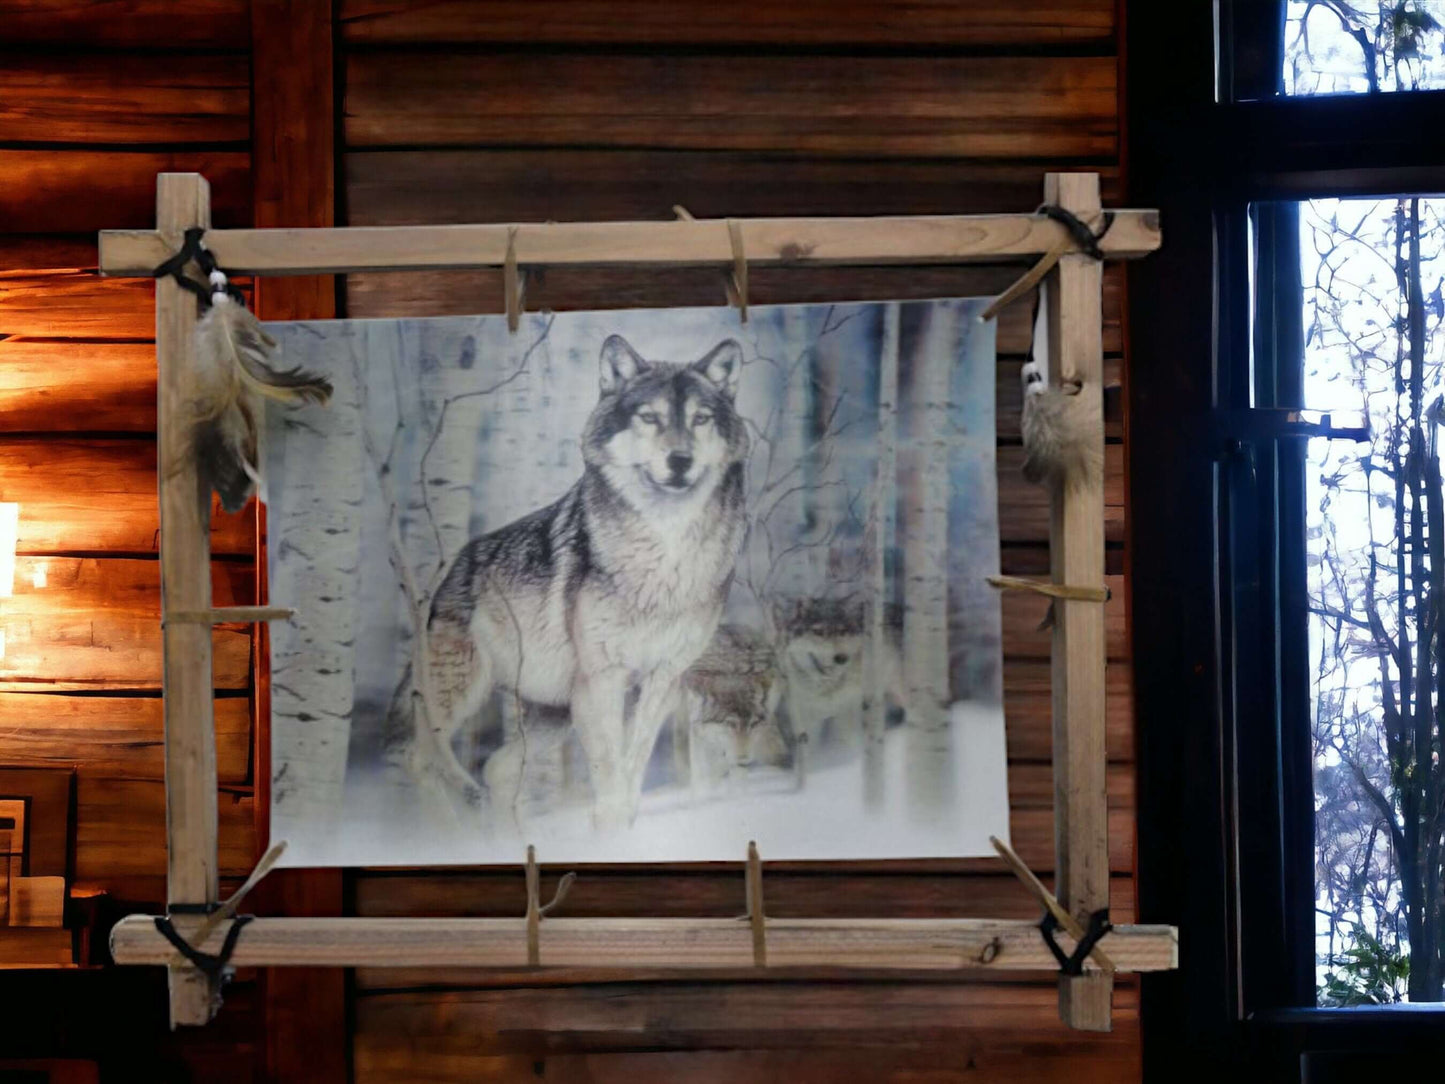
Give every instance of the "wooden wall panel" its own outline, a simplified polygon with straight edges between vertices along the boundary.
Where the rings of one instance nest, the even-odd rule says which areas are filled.
[[[1113,1080],[1138,1078],[1137,990],[1126,986],[1117,991],[1114,1033],[1088,1036],[1060,1034],[1053,986],[1040,984],[958,982],[838,984],[684,983],[441,993],[401,992],[358,999],[356,1059],[357,1082],[393,1079],[449,1081],[476,1080],[486,1058],[546,1055],[548,1067],[557,1053],[640,1050],[794,1051],[793,1059],[838,1058],[844,1045],[878,1072],[897,1073],[899,1064],[922,1054],[921,1067],[902,1079],[931,1080],[928,1064],[964,1071],[969,1064],[988,1066],[990,1080],[1056,1080]],[[772,1065],[772,1055],[754,1052],[752,1065]],[[774,1069],[771,1079],[795,1079]],[[879,1079],[860,1072],[851,1079]]]
[[[961,162],[949,159],[820,158],[796,155],[698,151],[542,149],[359,151],[346,155],[345,165],[349,223],[356,225],[382,225],[595,220],[653,220],[674,218],[673,207],[680,204],[698,218],[761,216],[852,216],[898,214],[1020,212],[1038,205],[1047,164],[1004,162]],[[1117,168],[1100,169],[1104,202],[1115,203],[1120,195]]]
[[[161,647],[159,561],[149,560],[44,557],[17,559],[15,595],[4,602],[5,653],[0,659],[0,688],[9,691],[44,690],[158,690],[161,683]],[[215,683],[219,689],[242,690],[250,685],[250,627],[217,625],[213,635]],[[213,565],[213,597],[216,605],[249,604],[253,598],[252,575],[246,564],[216,561]],[[44,571],[43,586],[37,586],[36,573]]]
[[[76,433],[91,432],[151,434],[156,428],[156,379],[154,343],[148,342],[110,342],[11,338],[0,340],[0,433]]]
[[[75,856],[76,883],[107,888],[134,879],[148,879],[162,885],[166,867],[165,787],[162,781],[107,778],[81,774],[77,789],[77,834]],[[255,843],[252,800],[248,794],[219,794],[219,868],[223,876],[244,876],[255,864]]]
[[[1012,266],[907,268],[882,266],[825,270],[784,267],[758,267],[749,269],[749,300],[753,305],[860,300],[987,296],[1001,292],[1021,274],[1024,268]],[[582,267],[557,267],[527,272],[526,308],[557,311],[650,307],[711,306],[725,304],[722,268],[631,268],[624,270]],[[375,272],[353,274],[347,278],[347,313],[355,318],[460,315],[503,311],[502,271],[487,271]],[[1000,315],[996,336],[999,354],[1025,357],[1031,344],[1031,294],[1010,306]],[[1105,352],[1117,354],[1122,348],[1121,316],[1122,270],[1116,267],[1105,270]]]
[[[245,49],[250,42],[246,0],[0,0],[0,20],[4,44],[58,46],[66,48],[131,48],[151,50],[159,46],[168,48]]]
[[[245,56],[202,54],[158,58],[142,54],[24,52],[8,52],[0,66],[0,142],[105,144],[240,143],[249,139],[249,71]]]
[[[386,50],[351,54],[346,73],[345,135],[349,146],[436,145],[606,146],[858,155],[999,158],[1113,157],[1117,152],[1116,67],[1113,57],[810,56],[805,64],[793,57],[751,53],[679,56],[657,52],[592,53],[583,61],[567,53],[491,53]]]
[[[0,233],[34,234],[89,233],[103,229],[151,228],[155,223],[156,173],[200,171],[211,184],[213,224],[220,228],[250,224],[249,155],[243,151],[190,150],[176,151],[100,151],[83,149],[43,150],[0,150]]]
[[[163,725],[160,697],[95,697],[0,693],[0,719],[4,719],[4,763],[27,767],[77,767],[95,775],[142,780],[164,780]],[[251,715],[246,697],[224,697],[215,701],[217,762],[219,782],[225,786],[244,786],[249,778]]]
[[[112,552],[155,553],[158,546],[158,507],[156,501],[156,450],[152,440],[64,437],[0,438],[0,500],[20,502],[18,553],[38,554]],[[249,554],[254,546],[254,526],[246,514],[227,515],[213,500],[212,551],[216,554]]]
[[[933,44],[939,47],[1060,46],[1113,48],[1114,8],[1113,0],[1036,0],[1023,4],[1008,0],[912,0],[908,3],[879,3],[874,0],[796,0],[785,4],[763,5],[737,0],[708,3],[656,3],[645,0],[599,3],[594,0],[550,0],[545,4],[519,4],[509,0],[341,0],[338,13],[344,40],[357,44],[436,43],[588,44],[645,43],[657,47],[685,45],[864,46]]]

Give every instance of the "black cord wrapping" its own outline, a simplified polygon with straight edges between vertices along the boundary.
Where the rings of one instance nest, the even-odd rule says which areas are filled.
[[[1091,913],[1085,935],[1077,943],[1072,955],[1066,954],[1058,944],[1054,934],[1061,926],[1051,910],[1046,912],[1038,925],[1045,943],[1058,962],[1062,974],[1070,976],[1082,976],[1084,962],[1099,940],[1113,929],[1107,907]]]
[[[1103,261],[1105,256],[1098,243],[1108,232],[1114,221],[1113,211],[1103,211],[1103,224],[1098,234],[1094,234],[1089,226],[1071,212],[1059,206],[1051,204],[1045,204],[1040,207],[1038,212],[1065,227],[1080,250],[1096,260]]]
[[[223,978],[233,954],[242,929],[254,919],[254,915],[236,915],[233,920],[219,952],[215,954],[201,952],[184,940],[175,929],[169,918],[165,916],[156,916],[154,920],[156,928],[176,950],[214,982]],[[183,908],[172,905],[171,910],[180,912]]]
[[[160,278],[169,276],[179,285],[195,295],[200,301],[203,308],[209,308],[214,290],[209,283],[210,274],[219,269],[213,254],[205,247],[203,240],[205,228],[193,227],[185,230],[182,248],[153,270],[153,277]],[[230,282],[228,276],[224,291],[236,302],[244,304],[244,295],[240,289]],[[200,283],[185,274],[186,265],[194,261],[208,282]]]

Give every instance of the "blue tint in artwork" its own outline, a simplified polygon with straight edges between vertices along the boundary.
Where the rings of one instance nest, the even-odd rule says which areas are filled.
[[[296,609],[293,621],[273,626],[273,832],[298,866],[515,862],[531,842],[548,861],[739,860],[753,838],[772,860],[990,855],[988,836],[1008,834],[998,598],[985,579],[998,571],[993,325],[977,320],[984,301],[949,301],[753,307],[745,325],[731,308],[525,315],[514,334],[501,316],[272,324],[286,362],[326,374],[337,388],[331,405],[268,417],[265,455],[272,601]]]

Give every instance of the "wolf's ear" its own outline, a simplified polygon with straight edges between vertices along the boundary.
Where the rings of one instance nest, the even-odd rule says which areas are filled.
[[[600,375],[601,389],[604,394],[614,391],[623,383],[647,368],[647,362],[636,353],[622,336],[614,334],[606,339],[602,346],[600,358]]]
[[[703,358],[691,366],[731,397],[735,396],[742,366],[742,349],[736,341],[729,339],[719,344]]]

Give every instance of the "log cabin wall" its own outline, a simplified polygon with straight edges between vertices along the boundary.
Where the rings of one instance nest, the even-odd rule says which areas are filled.
[[[1120,201],[1120,91],[1115,0],[895,4],[868,0],[757,5],[714,0],[680,2],[341,0],[337,60],[343,97],[340,205],[349,225],[670,218],[679,204],[698,217],[970,212],[1032,209],[1040,200],[1046,170],[1080,168],[1102,173],[1105,204]],[[496,974],[362,970],[355,976],[353,1071],[358,1084],[404,1079],[693,1080],[1125,1080],[1139,1076],[1137,985],[1120,983],[1111,1036],[1072,1035],[1059,1025],[1053,979],[995,982],[731,974],[664,981],[642,974]],[[1036,906],[996,861],[768,866],[768,912],[781,916],[1035,916]],[[1037,871],[1054,866],[1048,650],[1040,600],[1009,594],[1005,606],[1006,693],[1014,844]],[[1132,918],[1132,726],[1124,616],[1121,416],[1111,394],[1107,488],[1110,579],[1109,784],[1114,916]],[[1030,302],[1024,299],[1000,318],[998,383],[1000,511],[1005,572],[1047,572],[1048,499],[1020,478],[1018,369],[1028,349]],[[741,869],[584,870],[564,906],[567,915],[738,915],[744,906]],[[992,294],[1012,282],[1019,268],[751,270],[751,302]],[[521,869],[446,873],[355,872],[350,891],[358,914],[515,915],[523,904]],[[560,309],[724,303],[720,272],[708,269],[629,270],[549,269],[528,278],[527,307]],[[502,310],[500,273],[353,274],[343,297],[350,316],[430,315]],[[1110,381],[1117,385],[1122,365],[1122,273],[1105,271],[1105,344]],[[562,870],[544,874],[543,899]]]
[[[0,667],[0,764],[78,768],[74,885],[127,909],[155,910],[164,898],[164,788],[161,775],[151,284],[95,278],[95,229],[152,224],[156,171],[195,168],[210,178],[217,225],[284,225],[343,224],[670,217],[679,203],[697,217],[1013,211],[1037,205],[1048,169],[1100,171],[1107,205],[1123,193],[1116,0],[732,3],[475,0],[0,0],[0,499],[22,504],[16,597],[0,601],[8,648]],[[730,974],[677,980],[644,975],[361,972],[349,984],[297,971],[269,986],[243,974],[217,1024],[175,1039],[164,1038],[164,977],[140,972],[58,977],[35,1000],[35,1053],[142,1058],[203,1080],[343,1080],[389,1080],[557,1079],[562,1080],[1127,1080],[1139,1076],[1137,984],[1120,982],[1112,1035],[1070,1034],[1058,1023],[1054,982]],[[767,908],[778,916],[1035,916],[1036,906],[995,861],[769,866]],[[1005,596],[1006,693],[1014,844],[1041,874],[1053,867],[1048,652],[1039,600]],[[1123,424],[1116,387],[1109,396],[1108,499],[1110,843],[1115,920],[1133,919],[1133,727],[1124,607]],[[356,914],[518,914],[523,898],[520,871],[360,872],[284,884],[271,905],[291,913],[342,905]],[[253,645],[247,629],[216,630],[222,892],[251,866],[257,848]],[[1027,299],[1000,317],[998,387],[1000,506],[1004,571],[1034,575],[1048,570],[1046,496],[1019,478],[1018,370],[1029,344]],[[565,905],[575,915],[732,915],[742,912],[741,869],[586,870]],[[1018,267],[752,271],[751,302],[991,294],[1010,283]],[[721,273],[570,270],[531,276],[530,308],[722,303]],[[355,274],[339,288],[340,311],[356,317],[501,311],[500,274]],[[255,583],[254,520],[218,517],[213,539],[217,602],[249,602]],[[318,281],[293,290],[263,285],[263,315],[326,316],[331,288]],[[1105,270],[1106,371],[1116,385],[1123,366],[1122,273]],[[120,1021],[44,1044],[57,1005]],[[350,1050],[327,1038],[326,1069],[304,1070],[305,1036],[331,1036],[349,1014]]]
[[[0,4],[0,500],[20,503],[15,592],[0,603],[6,648],[0,662],[0,767],[76,769],[75,833],[71,858],[71,919],[162,908],[166,897],[155,437],[154,287],[144,280],[104,281],[95,276],[97,229],[155,224],[155,173],[195,169],[210,178],[216,224],[246,226],[252,222],[249,18],[246,0],[84,4],[53,0],[6,0]],[[168,1037],[163,975],[83,972],[8,978],[1,1056],[62,1054],[132,1067],[146,1079],[252,1080],[257,997],[254,982],[244,975],[215,1030]],[[254,861],[250,629],[224,626],[214,633],[222,889],[243,877]],[[250,602],[254,584],[255,515],[217,516],[213,531],[213,583],[217,604]],[[92,962],[104,960],[103,944],[93,946]]]

